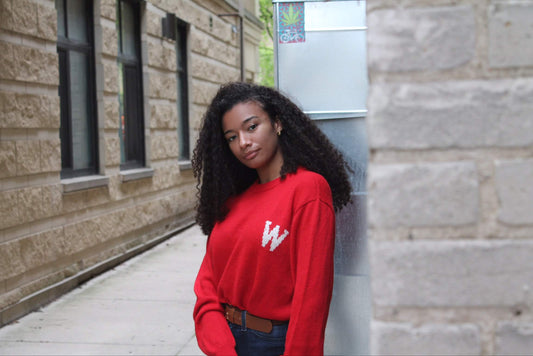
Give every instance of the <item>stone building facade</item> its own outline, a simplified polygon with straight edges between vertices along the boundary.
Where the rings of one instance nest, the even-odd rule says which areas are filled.
[[[83,1],[57,0],[0,0],[0,326],[42,305],[94,275],[165,239],[193,222],[196,189],[190,163],[193,145],[203,112],[221,83],[241,79],[241,50],[244,58],[244,80],[255,81],[258,73],[258,48],[262,27],[258,19],[258,5],[256,0],[133,0],[90,0],[86,9],[77,8]],[[85,118],[90,126],[62,135],[62,122],[65,111]],[[128,57],[128,42],[138,49],[136,58]],[[123,122],[137,118],[136,138],[129,132],[133,124]],[[88,92],[80,92],[80,81],[91,81]],[[135,75],[121,69],[130,67],[133,59],[138,70]],[[95,165],[77,169],[86,157]],[[240,45],[240,17],[243,23],[244,47]],[[80,102],[93,114],[89,118],[80,110]],[[88,150],[77,148],[90,140],[94,143]],[[130,148],[141,154],[129,161]],[[88,76],[83,69],[88,62],[93,69]],[[63,137],[69,137],[72,146],[65,145]],[[66,151],[74,158],[65,163]],[[79,25],[80,20],[88,22],[86,27]],[[80,123],[72,119],[69,123],[74,126]]]
[[[373,302],[373,316],[371,324],[371,350],[373,354],[417,354],[520,355],[531,354],[533,347],[533,1],[465,0],[376,0],[367,2],[369,91],[368,106],[368,125],[370,152],[368,187],[368,215]]]

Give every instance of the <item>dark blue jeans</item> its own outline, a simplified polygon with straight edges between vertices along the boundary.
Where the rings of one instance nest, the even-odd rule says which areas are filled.
[[[228,323],[235,339],[236,343],[236,351],[239,356],[278,356],[283,354],[285,347],[285,341],[288,328],[288,323],[283,325],[274,325],[271,333],[266,333],[247,328],[233,323]]]

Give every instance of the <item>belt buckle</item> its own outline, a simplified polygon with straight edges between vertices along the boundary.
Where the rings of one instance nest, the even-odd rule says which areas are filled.
[[[226,304],[225,307],[225,314],[226,320],[234,324],[238,324],[236,322],[235,316],[236,308],[230,305]]]

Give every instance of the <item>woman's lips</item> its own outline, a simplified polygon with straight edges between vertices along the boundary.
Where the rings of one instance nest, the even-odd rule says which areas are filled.
[[[258,150],[254,151],[247,153],[244,155],[244,159],[249,160],[250,160],[256,157],[258,153]]]

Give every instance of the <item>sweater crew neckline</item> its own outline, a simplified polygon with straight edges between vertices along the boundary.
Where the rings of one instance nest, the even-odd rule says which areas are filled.
[[[255,192],[262,192],[271,189],[275,187],[281,183],[281,177],[278,177],[278,178],[262,184],[257,179],[254,183],[250,188],[249,190]]]
[[[249,189],[249,192],[263,192],[271,189],[280,185],[287,176],[295,174],[302,171],[306,171],[306,169],[302,167],[298,167],[296,172],[292,173],[287,173],[285,178],[281,176],[271,181],[261,184],[257,179],[253,184]]]

